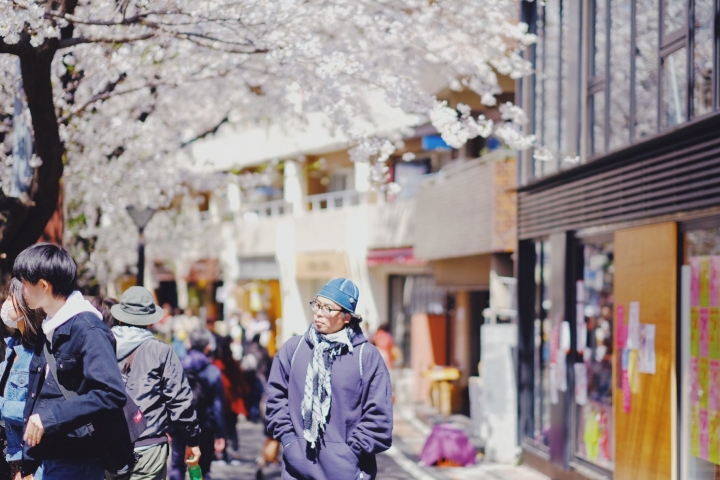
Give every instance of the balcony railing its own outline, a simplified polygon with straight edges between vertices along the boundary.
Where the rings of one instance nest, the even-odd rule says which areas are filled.
[[[260,217],[275,217],[292,214],[293,210],[293,205],[285,200],[275,200],[254,204],[244,205],[243,210],[246,213],[254,213]]]
[[[343,191],[332,192],[321,194],[311,195],[306,198],[308,211],[315,211],[335,209],[353,205],[358,205],[365,202],[366,198],[366,193],[353,190],[347,190]]]

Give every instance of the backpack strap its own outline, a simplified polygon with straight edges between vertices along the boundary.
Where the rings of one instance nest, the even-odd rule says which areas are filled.
[[[359,353],[359,367],[361,379],[362,379],[363,373],[363,350],[367,342],[365,342],[360,346]]]
[[[48,350],[47,342],[43,342],[44,354],[51,373],[56,383],[66,400],[73,398],[78,396],[77,392],[71,391],[62,386],[58,380],[57,375],[57,367],[55,358],[53,354]]]
[[[298,335],[299,339],[297,346],[296,346],[290,362],[290,367],[292,367],[293,362],[298,351],[302,343],[303,337],[302,335]]]
[[[13,348],[10,348],[10,353],[6,359],[6,366],[1,378],[0,379],[0,395],[5,396],[5,390],[9,377],[12,366],[16,357],[16,354]]]
[[[121,374],[126,384],[127,384],[127,380],[129,375],[131,371],[131,366],[134,359],[138,351],[142,346],[146,342],[143,342],[134,349],[126,358],[122,366],[121,370]]]

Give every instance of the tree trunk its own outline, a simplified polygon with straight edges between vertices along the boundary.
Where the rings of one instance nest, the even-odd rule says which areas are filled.
[[[35,243],[41,238],[46,226],[57,210],[60,191],[60,183],[63,172],[63,158],[65,150],[60,138],[54,102],[51,74],[52,61],[58,46],[58,40],[52,40],[37,48],[27,48],[18,53],[21,63],[23,85],[32,119],[35,153],[42,161],[42,165],[36,169],[30,196],[34,204],[30,207],[17,204],[9,209],[0,241],[0,252],[5,254],[1,267],[4,273],[9,273],[16,257],[22,250]]]

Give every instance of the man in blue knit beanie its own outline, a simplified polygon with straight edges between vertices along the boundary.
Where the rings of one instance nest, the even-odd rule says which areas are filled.
[[[269,434],[284,445],[284,464],[283,479],[348,480],[376,478],[377,470],[375,455],[388,449],[392,442],[392,391],[388,370],[378,349],[368,342],[359,327],[361,318],[355,313],[359,296],[359,289],[350,279],[338,278],[327,283],[310,303],[313,314],[313,321],[305,335],[294,337],[285,343],[276,356],[269,378],[266,412]]]

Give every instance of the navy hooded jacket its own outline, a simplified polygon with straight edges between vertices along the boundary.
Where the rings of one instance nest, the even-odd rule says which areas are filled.
[[[333,361],[331,374],[332,390],[331,408],[325,431],[321,434],[318,451],[312,450],[303,436],[303,422],[301,409],[308,366],[312,358],[312,346],[306,335],[293,337],[283,345],[275,357],[269,378],[266,414],[269,434],[284,445],[284,464],[283,479],[341,480],[372,479],[376,477],[377,469],[375,455],[389,449],[392,443],[393,414],[391,383],[388,370],[377,348],[368,342],[361,331],[357,330],[352,338],[353,351],[339,356]]]

